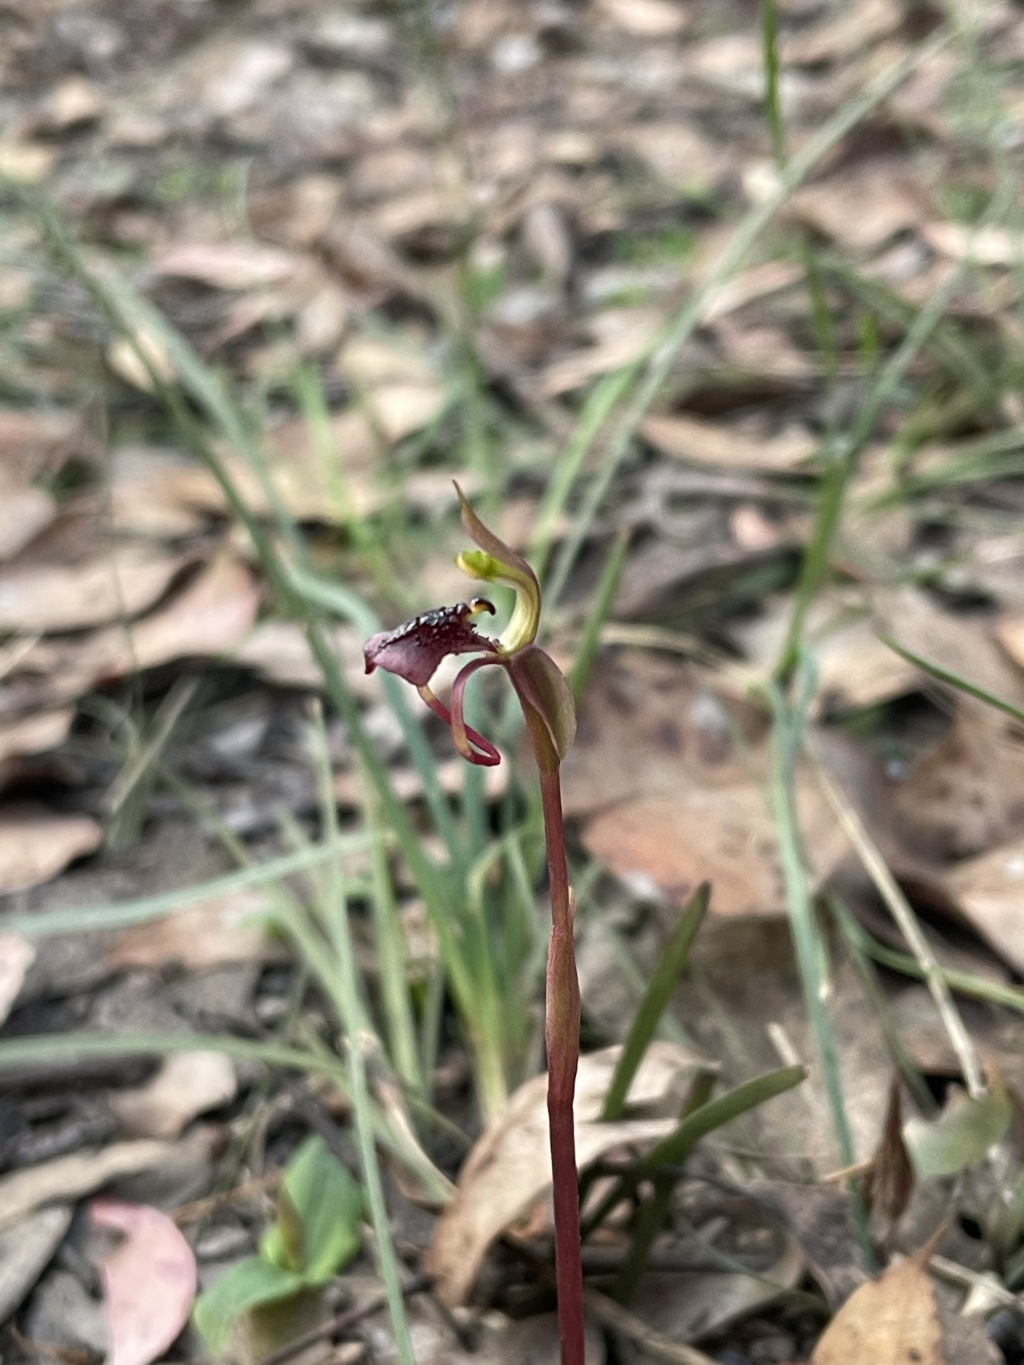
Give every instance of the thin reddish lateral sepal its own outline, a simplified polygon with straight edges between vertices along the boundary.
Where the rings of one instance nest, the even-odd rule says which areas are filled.
[[[468,761],[478,766],[495,766],[501,762],[501,754],[492,743],[473,728],[466,725],[463,720],[460,729],[463,737],[464,747],[460,744],[452,711],[433,693],[429,686],[423,684],[418,690],[425,703],[451,730],[460,755]],[[486,660],[473,661],[481,664],[500,662],[497,660]]]
[[[464,716],[464,697],[466,686],[471,676],[481,669],[490,665],[506,666],[502,658],[482,657],[473,660],[464,666],[455,678],[451,694],[451,726],[454,743],[459,753],[469,761],[491,766],[500,762],[500,755],[497,749],[466,724]],[[472,745],[482,748],[487,755],[484,759],[474,755]]]

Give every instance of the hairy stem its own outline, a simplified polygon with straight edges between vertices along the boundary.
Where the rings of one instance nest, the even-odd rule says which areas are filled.
[[[573,1102],[579,1055],[580,1001],[573,940],[574,902],[568,879],[558,761],[546,762],[538,753],[552,915],[546,982],[546,1039],[548,1066],[548,1108],[552,1166],[557,1300],[562,1365],[585,1365],[583,1300],[578,1181],[575,1151]]]

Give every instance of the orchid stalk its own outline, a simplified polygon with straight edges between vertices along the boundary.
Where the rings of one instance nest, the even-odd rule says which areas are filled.
[[[519,700],[539,770],[552,918],[547,964],[545,1030],[548,1070],[547,1102],[551,1149],[556,1281],[562,1365],[584,1365],[584,1332],[578,1184],[575,1150],[573,1103],[579,1056],[580,1004],[573,938],[574,901],[568,878],[559,766],[575,734],[575,711],[568,683],[550,656],[535,643],[540,617],[542,593],[531,565],[484,526],[456,484],[464,529],[477,548],[460,553],[456,563],[472,580],[510,585],[516,593],[514,610],[503,632],[496,639],[478,633],[475,622],[482,615],[496,610],[484,597],[427,612],[391,631],[375,634],[364,646],[366,672],[382,667],[416,686],[427,706],[449,726],[456,749],[470,763],[489,767],[501,762],[498,749],[464,721],[465,689],[471,677],[485,667],[503,667]],[[475,656],[458,671],[447,707],[431,690],[430,681],[443,657],[471,653]]]

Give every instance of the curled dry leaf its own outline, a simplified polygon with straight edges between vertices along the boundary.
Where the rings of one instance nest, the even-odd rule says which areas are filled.
[[[224,1053],[210,1051],[180,1052],[168,1057],[150,1082],[135,1089],[109,1092],[106,1102],[126,1131],[137,1137],[166,1138],[177,1136],[194,1117],[230,1102],[236,1093],[237,1085],[234,1064]]]
[[[538,1199],[547,1194],[551,1183],[546,1075],[538,1075],[522,1086],[475,1144],[461,1174],[455,1196],[438,1221],[426,1266],[437,1279],[437,1293],[451,1307],[466,1299],[488,1247],[498,1235],[526,1216]],[[628,1111],[636,1116],[614,1123],[600,1122],[601,1108],[621,1049],[617,1047],[581,1057],[574,1104],[577,1164],[581,1169],[616,1146],[651,1144],[670,1132],[678,1120],[679,1107],[701,1065],[694,1054],[672,1043],[656,1042],[649,1047],[629,1092]]]
[[[24,807],[11,807],[0,814],[0,895],[26,890],[49,880],[76,858],[94,850],[103,838],[102,826],[87,816],[60,816]]]
[[[152,1207],[113,1200],[95,1200],[90,1209],[92,1220],[98,1226],[124,1234],[124,1241],[101,1265],[110,1349],[107,1365],[148,1365],[162,1355],[178,1336],[188,1320],[197,1289],[196,1259],[183,1235],[169,1216]]]

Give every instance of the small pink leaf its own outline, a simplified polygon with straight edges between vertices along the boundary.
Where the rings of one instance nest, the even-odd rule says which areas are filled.
[[[95,1225],[123,1233],[125,1240],[101,1266],[110,1349],[107,1365],[149,1365],[166,1351],[187,1323],[197,1289],[197,1266],[189,1244],[171,1219],[155,1208],[109,1199],[94,1200],[89,1211]]]

